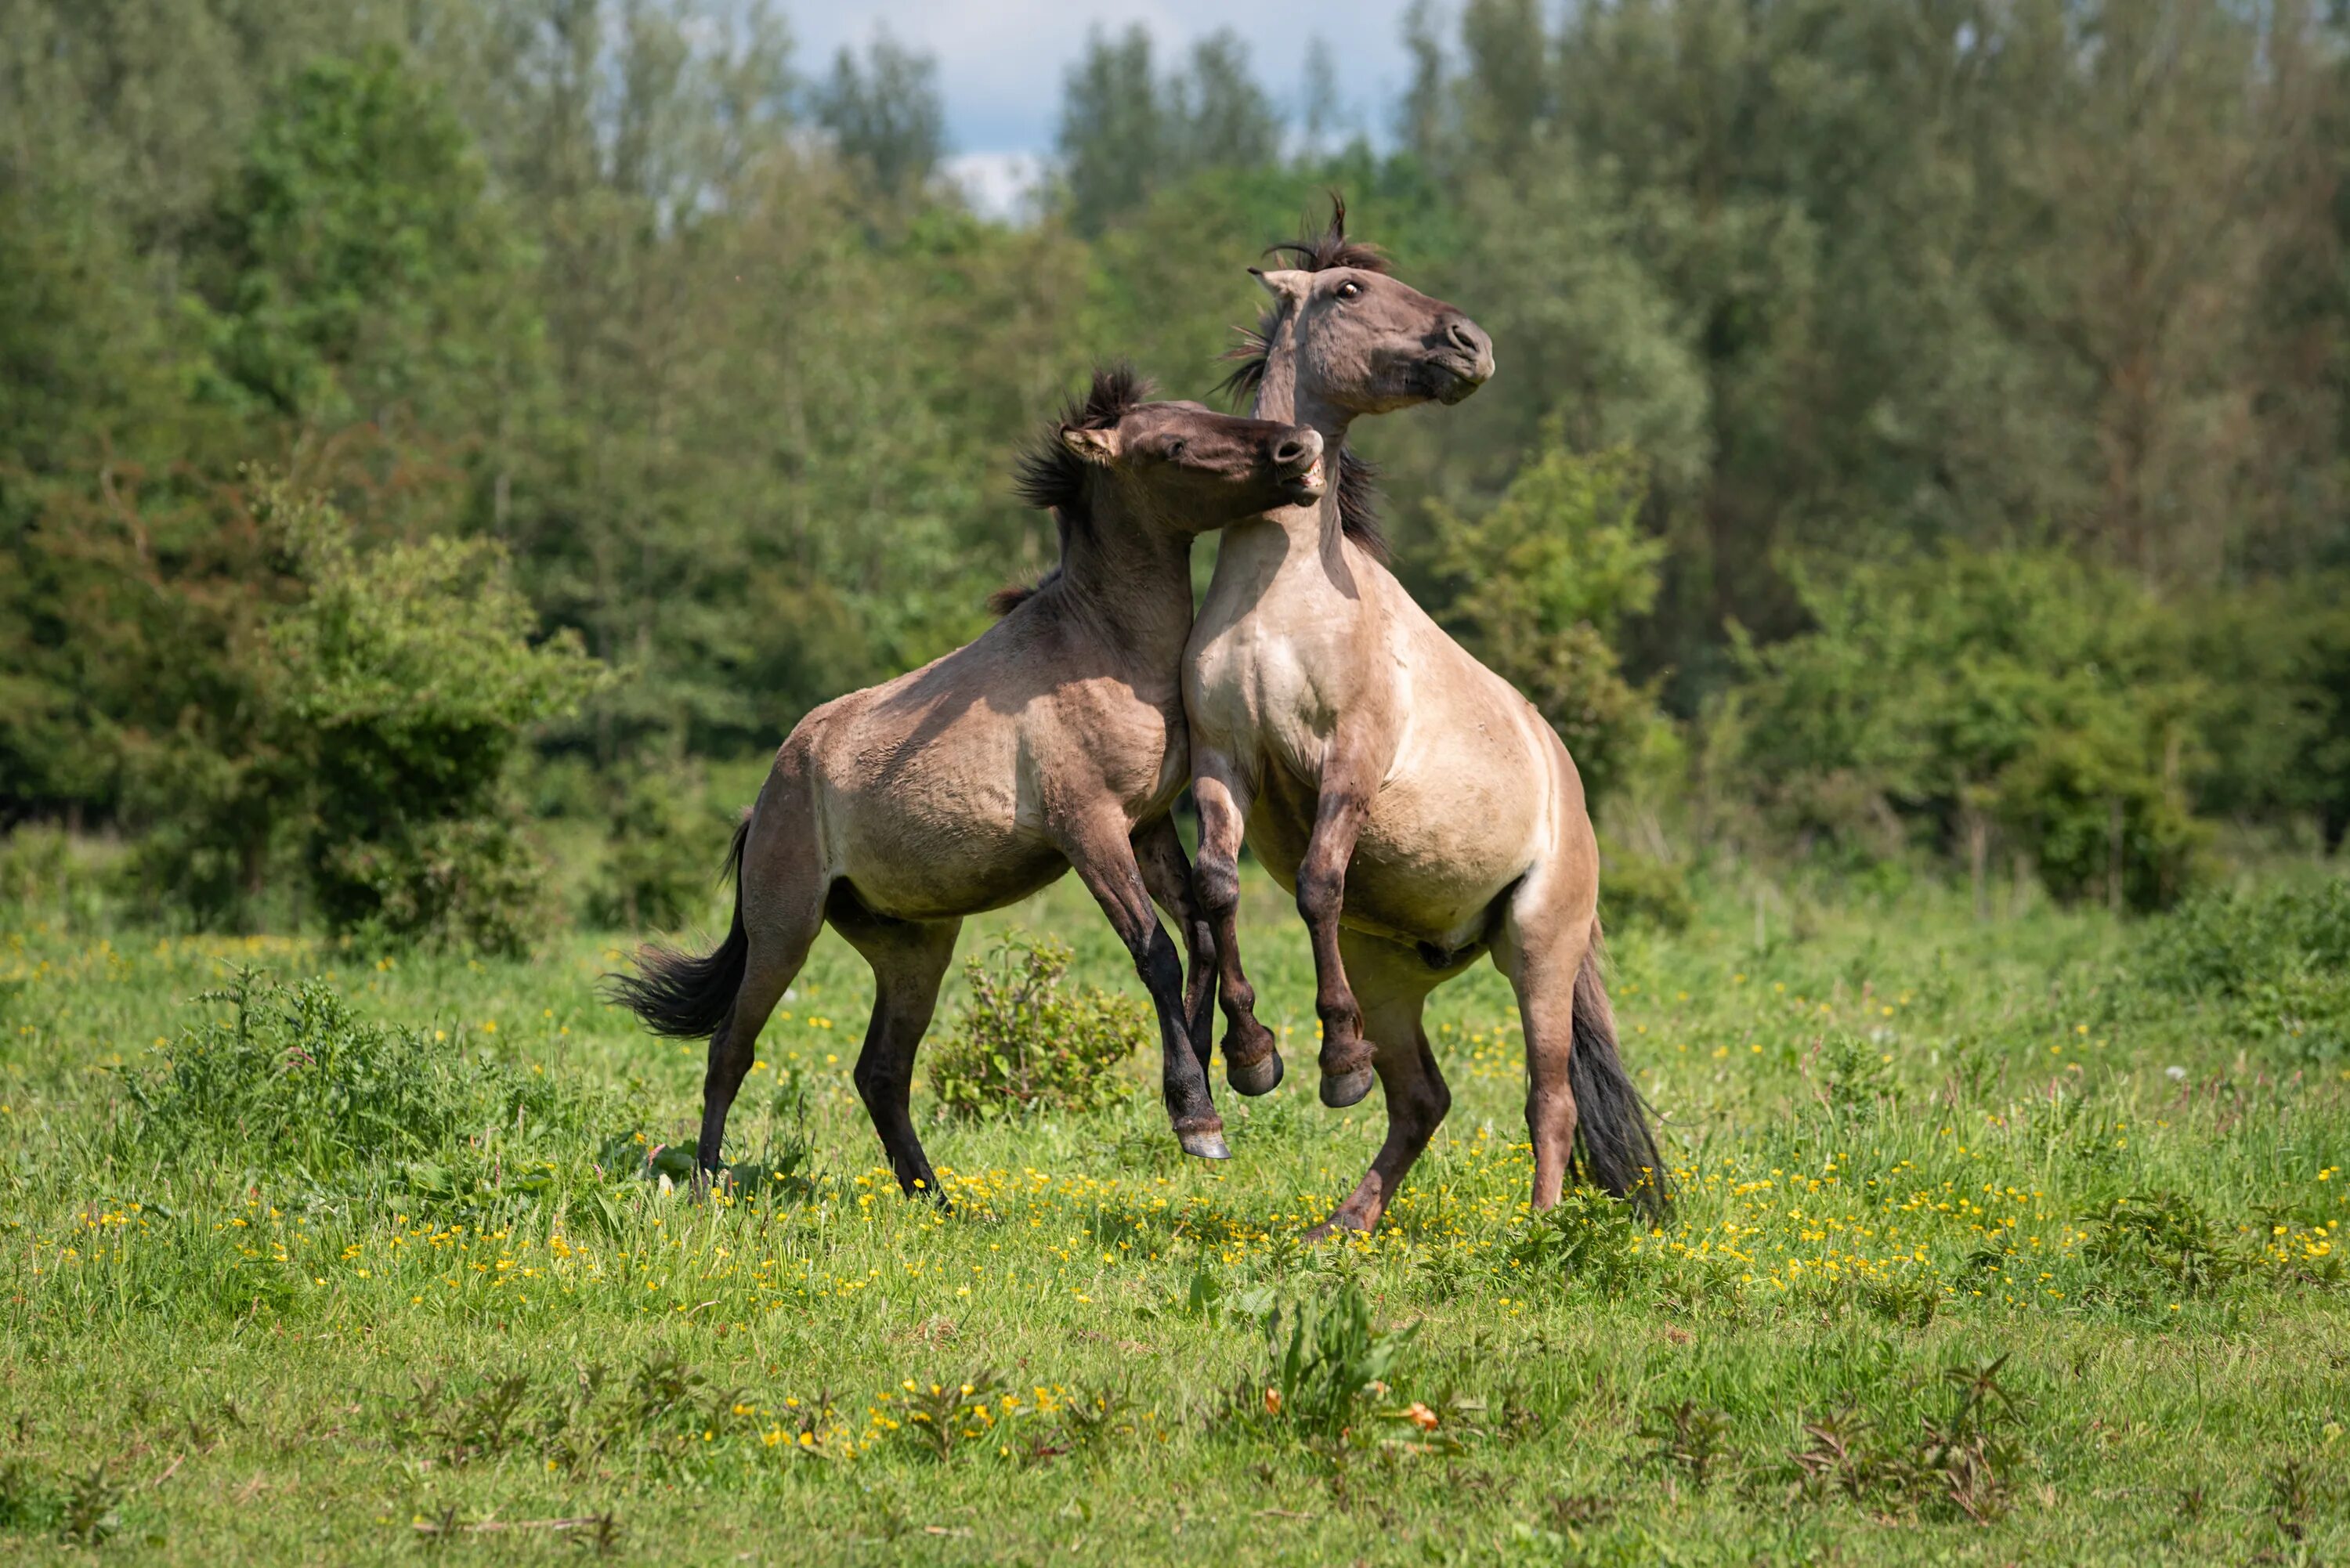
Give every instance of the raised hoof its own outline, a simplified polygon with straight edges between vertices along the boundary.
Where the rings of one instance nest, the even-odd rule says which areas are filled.
[[[1211,1160],[1224,1160],[1232,1158],[1231,1150],[1220,1132],[1179,1132],[1179,1141],[1185,1154],[1197,1158]]]
[[[1376,1080],[1376,1071],[1368,1065],[1353,1070],[1326,1075],[1321,1079],[1320,1096],[1324,1106],[1332,1108],[1346,1108],[1359,1103],[1367,1096]]]
[[[1256,1096],[1269,1093],[1282,1082],[1285,1070],[1284,1061],[1277,1050],[1273,1050],[1254,1063],[1243,1064],[1234,1062],[1227,1055],[1227,1082],[1233,1090],[1244,1096]]]

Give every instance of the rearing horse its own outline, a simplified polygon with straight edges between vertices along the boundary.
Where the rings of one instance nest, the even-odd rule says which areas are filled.
[[[1228,1077],[1245,1093],[1270,1088],[1282,1069],[1240,967],[1234,917],[1242,839],[1295,897],[1314,946],[1325,1104],[1352,1106],[1380,1080],[1390,1127],[1369,1171],[1324,1225],[1372,1230],[1451,1104],[1420,1020],[1427,994],[1488,950],[1515,989],[1524,1030],[1535,1208],[1555,1204],[1579,1140],[1591,1175],[1607,1189],[1662,1211],[1661,1168],[1642,1103],[1619,1061],[1600,965],[1596,845],[1577,771],[1556,734],[1526,700],[1463,649],[1404,592],[1343,494],[1360,473],[1342,450],[1352,420],[1430,400],[1457,403],[1492,374],[1491,341],[1462,313],[1390,277],[1376,250],[1346,241],[1342,204],[1320,240],[1286,247],[1299,265],[1257,274],[1274,301],[1235,384],[1255,388],[1254,415],[1312,427],[1340,457],[1341,483],[1314,504],[1288,506],[1228,529],[1187,649],[1185,698],[1201,835],[1194,880],[1218,946]]]

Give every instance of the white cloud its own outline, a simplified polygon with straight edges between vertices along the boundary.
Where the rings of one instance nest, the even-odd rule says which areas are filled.
[[[952,154],[943,161],[942,173],[963,192],[966,199],[978,213],[993,219],[1020,220],[1029,216],[1043,170],[1041,159],[1029,153],[995,151]]]

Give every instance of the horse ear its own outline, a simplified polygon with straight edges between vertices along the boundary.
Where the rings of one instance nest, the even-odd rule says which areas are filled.
[[[1093,429],[1064,426],[1058,434],[1064,448],[1081,461],[1098,466],[1107,466],[1116,462],[1122,450],[1117,429]]]
[[[1292,303],[1302,302],[1311,285],[1312,274],[1303,269],[1283,269],[1264,270],[1251,267],[1251,275],[1277,300]]]

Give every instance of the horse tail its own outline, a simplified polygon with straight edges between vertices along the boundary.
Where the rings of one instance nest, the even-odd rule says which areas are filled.
[[[606,1000],[629,1008],[656,1034],[683,1038],[711,1037],[720,1029],[733,1008],[747,966],[749,945],[742,911],[742,865],[752,820],[748,814],[735,830],[725,867],[735,886],[734,909],[728,935],[713,951],[702,957],[657,945],[646,946],[638,956],[638,974],[607,976]]]
[[[1568,1066],[1569,1084],[1577,1112],[1576,1150],[1582,1171],[1612,1195],[1631,1199],[1655,1224],[1669,1219],[1670,1199],[1648,1106],[1620,1061],[1612,1009],[1603,982],[1604,945],[1600,923],[1595,915],[1590,939],[1575,981],[1572,1004],[1572,1047]]]

